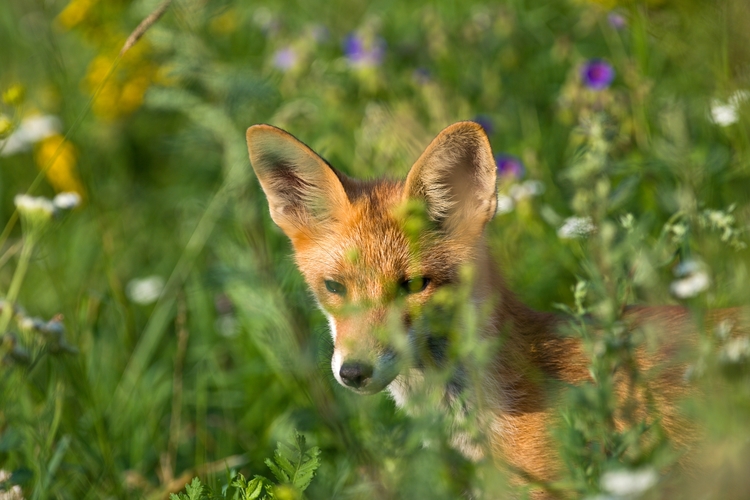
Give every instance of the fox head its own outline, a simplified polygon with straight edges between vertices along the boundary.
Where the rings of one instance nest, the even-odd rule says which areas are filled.
[[[414,343],[419,336],[427,346],[426,355],[441,356],[439,341],[431,343],[430,332],[416,331],[420,314],[437,290],[458,282],[460,268],[475,261],[479,256],[484,226],[494,216],[496,207],[496,169],[488,139],[481,126],[473,122],[459,122],[444,129],[429,145],[410,170],[405,180],[360,181],[348,177],[335,169],[311,149],[283,130],[267,125],[254,125],[246,133],[250,160],[268,200],[272,219],[291,240],[297,265],[329,322],[334,345],[332,361],[333,374],[339,383],[359,393],[370,394],[386,388],[405,370],[423,364],[425,360],[405,360],[399,345]]]

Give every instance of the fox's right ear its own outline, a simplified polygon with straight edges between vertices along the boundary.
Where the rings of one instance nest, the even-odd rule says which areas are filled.
[[[331,166],[307,146],[285,131],[269,125],[261,124],[250,127],[246,133],[249,155],[252,166],[268,199],[271,217],[274,221],[295,244],[314,236],[315,232],[338,216],[347,213],[349,202],[341,181]]]
[[[449,234],[473,236],[480,234],[486,223],[494,216],[497,202],[496,167],[488,138],[481,125],[466,121],[456,123],[444,129],[429,145],[411,169],[405,182],[405,197],[425,200],[429,217]]]

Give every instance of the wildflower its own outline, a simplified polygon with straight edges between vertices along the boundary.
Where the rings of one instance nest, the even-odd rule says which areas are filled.
[[[508,213],[514,210],[516,204],[528,198],[540,195],[544,190],[544,185],[540,181],[534,180],[528,180],[522,183],[515,183],[510,186],[508,194],[498,194],[497,198],[496,215]]]
[[[496,215],[506,214],[514,210],[515,204],[514,200],[510,196],[499,194],[497,198]]]
[[[40,333],[46,337],[53,339],[59,342],[62,338],[65,332],[65,326],[59,318],[55,318],[47,322],[39,318],[34,317],[22,316],[17,322],[20,329],[26,332],[35,332]]]
[[[510,187],[510,195],[516,202],[520,202],[522,200],[540,195],[544,192],[544,187],[543,183],[537,180],[528,180],[520,184],[515,184]]]
[[[84,189],[76,170],[77,154],[75,147],[60,135],[56,134],[44,139],[39,145],[35,157],[38,168],[44,171],[46,178],[57,192],[75,192],[82,196]]]
[[[627,25],[627,20],[620,12],[613,11],[608,14],[607,18],[609,25],[615,29],[619,30],[625,28]]]
[[[4,92],[2,96],[3,102],[11,106],[18,106],[22,104],[25,98],[25,90],[23,86],[19,84],[15,84],[10,87]]]
[[[495,156],[498,175],[502,177],[513,177],[517,179],[522,177],[525,169],[520,159],[514,156],[505,154],[500,154]]]
[[[165,284],[162,277],[156,275],[152,275],[144,278],[134,279],[129,282],[126,288],[126,292],[131,301],[141,305],[147,305],[156,301],[162,293]]]
[[[35,197],[23,194],[15,196],[14,202],[19,213],[24,221],[32,227],[37,227],[44,226],[47,222],[51,220],[55,213],[55,206],[49,199],[42,197]]]
[[[670,286],[671,293],[678,298],[684,299],[694,297],[707,289],[710,283],[709,276],[704,267],[698,260],[686,260],[677,266],[674,271],[675,276],[681,279],[673,281]]]
[[[382,62],[385,53],[386,43],[384,39],[378,36],[364,37],[355,33],[351,33],[345,39],[343,45],[343,51],[348,61],[351,66],[363,68],[379,66]]]
[[[596,229],[590,217],[568,217],[564,222],[557,232],[558,237],[562,239],[573,239],[587,236],[595,231]]]
[[[87,16],[91,9],[98,0],[72,0],[59,15],[57,19],[65,28],[70,29],[82,22]]]
[[[654,469],[650,468],[636,470],[630,470],[610,471],[603,474],[601,480],[601,487],[607,492],[616,496],[634,496],[639,495],[654,486],[658,480],[658,474]]]
[[[52,202],[56,209],[61,210],[70,210],[80,205],[81,201],[81,196],[76,192],[63,192],[58,194],[53,198]]]
[[[712,99],[710,109],[711,118],[714,123],[725,127],[736,123],[739,119],[739,109],[742,104],[750,100],[750,91],[745,90],[741,90],[733,93],[726,103],[718,99]]]
[[[731,339],[726,343],[721,352],[721,358],[725,363],[736,364],[743,362],[750,356],[750,338],[744,336]]]
[[[723,126],[728,126],[737,122],[738,120],[738,116],[737,109],[731,105],[725,104],[715,98],[711,105],[711,117],[714,123]]]
[[[0,500],[24,500],[23,494],[22,490],[19,485],[14,485],[9,488],[11,489],[0,488]],[[12,476],[10,472],[0,469],[0,484],[4,483],[10,480]]]
[[[602,90],[610,86],[615,76],[615,70],[609,63],[601,59],[592,59],[585,63],[581,69],[581,78],[584,85],[593,90]]]
[[[59,132],[61,126],[58,118],[51,115],[43,115],[30,117],[22,120],[17,130],[4,140],[0,140],[0,155],[5,156],[9,156],[21,152],[28,151],[32,145]]]
[[[285,72],[294,68],[298,61],[298,54],[292,47],[286,47],[279,50],[274,53],[272,63],[275,68]]]
[[[481,125],[487,134],[487,135],[491,135],[494,131],[494,124],[492,120],[488,115],[481,114],[474,117],[472,121]]]

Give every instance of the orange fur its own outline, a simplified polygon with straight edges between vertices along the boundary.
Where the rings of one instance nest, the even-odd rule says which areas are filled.
[[[520,302],[506,286],[486,247],[482,229],[493,216],[496,204],[496,170],[488,140],[479,125],[465,121],[448,127],[431,143],[412,168],[405,181],[382,180],[366,182],[347,178],[286,132],[267,125],[256,125],[247,130],[250,159],[267,196],[273,219],[290,237],[298,266],[330,322],[334,344],[333,369],[338,381],[364,394],[387,389],[401,406],[421,379],[419,370],[393,361],[399,356],[382,330],[388,330],[394,317],[410,336],[428,335],[414,327],[419,312],[439,289],[459,283],[461,267],[470,264],[477,270],[470,299],[477,304],[496,303],[480,330],[484,338],[501,338],[502,342],[484,375],[485,401],[472,400],[481,410],[493,455],[524,476],[550,481],[562,467],[550,444],[549,428],[554,424],[554,404],[560,387],[589,380],[588,359],[579,342],[558,332],[562,320],[556,315],[534,311]],[[631,328],[656,328],[664,343],[653,351],[639,350],[637,361],[643,370],[655,370],[667,363],[685,337],[685,331],[695,330],[688,311],[680,307],[647,308],[635,307],[627,311],[624,318]],[[681,368],[664,369],[653,380],[655,398],[662,408],[664,426],[678,437],[685,426],[673,404],[685,392]],[[427,221],[413,242],[405,228],[404,203],[410,199],[424,202]],[[424,290],[398,297],[399,284],[422,276],[431,279]],[[484,451],[459,434],[454,441],[468,456],[478,458]],[[326,280],[343,285],[345,294],[328,291]],[[621,380],[617,389],[624,399],[628,395],[629,381]],[[358,378],[344,380],[347,362]],[[643,394],[635,394],[636,400],[643,403]],[[452,396],[445,388],[448,407]]]

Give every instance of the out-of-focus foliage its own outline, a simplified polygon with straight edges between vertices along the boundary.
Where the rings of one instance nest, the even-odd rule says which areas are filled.
[[[360,177],[402,176],[434,135],[451,122],[473,118],[486,128],[500,166],[500,213],[488,226],[489,243],[512,287],[529,304],[547,311],[562,303],[591,356],[593,383],[569,390],[555,434],[567,466],[558,482],[546,486],[564,497],[609,496],[743,498],[750,487],[746,470],[750,463],[750,340],[726,324],[701,331],[696,352],[682,354],[695,395],[678,404],[700,430],[691,455],[702,470],[684,475],[674,448],[654,420],[635,418],[615,429],[610,372],[660,332],[624,336],[619,314],[627,303],[682,304],[690,307],[699,326],[706,310],[749,303],[747,231],[750,209],[750,6],[743,0],[427,2],[174,0],[167,11],[122,57],[120,51],[130,32],[162,3],[156,0],[6,0],[0,4],[0,294],[0,490],[18,487],[26,498],[165,498],[197,476],[215,492],[226,486],[226,471],[265,471],[264,459],[297,428],[320,450],[320,467],[305,494],[309,498],[504,498],[514,486],[487,460],[473,464],[451,448],[440,411],[409,419],[384,395],[360,398],[339,387],[330,374],[331,337],[291,260],[289,243],[270,220],[264,196],[249,168],[243,130],[263,121],[289,130],[347,174]],[[79,194],[81,204],[69,212],[62,205],[16,194],[52,197],[65,191]],[[591,332],[582,318],[587,312],[606,327]]]

